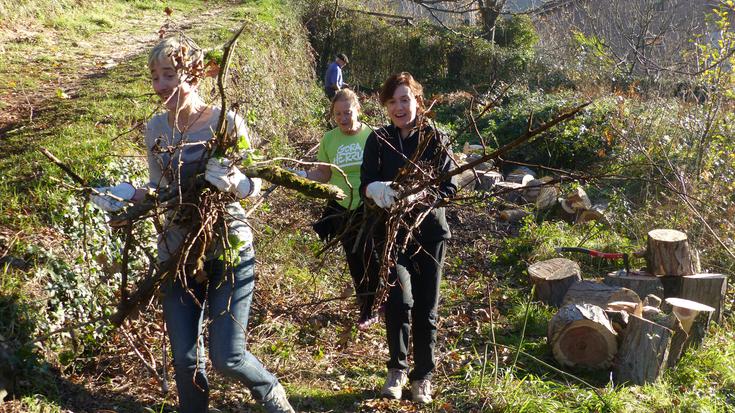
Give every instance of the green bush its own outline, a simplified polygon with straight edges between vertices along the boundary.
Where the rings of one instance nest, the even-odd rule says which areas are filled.
[[[433,90],[455,90],[459,87],[469,87],[486,88],[495,81],[515,79],[525,72],[534,55],[533,46],[537,38],[530,21],[524,17],[513,18],[500,23],[502,44],[494,44],[479,37],[478,29],[471,27],[456,28],[451,31],[425,21],[409,25],[390,19],[384,19],[355,12],[348,13],[343,10],[337,20],[331,21],[334,4],[321,1],[310,3],[305,9],[303,20],[309,31],[312,45],[319,54],[317,72],[322,74],[336,53],[342,52],[348,55],[351,63],[344,68],[348,83],[370,91],[377,89],[389,74],[401,71],[409,71],[423,84]]]

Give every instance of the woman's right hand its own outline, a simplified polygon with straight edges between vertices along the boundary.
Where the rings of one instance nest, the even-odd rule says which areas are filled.
[[[398,193],[391,187],[392,181],[375,181],[369,184],[368,184],[365,190],[365,195],[369,198],[373,200],[378,207],[386,209],[391,207],[395,203]]]
[[[112,187],[109,186],[94,188],[95,192],[91,197],[91,202],[93,203],[101,209],[108,212],[117,212],[126,206],[130,200],[132,200],[136,193],[136,189],[131,183],[124,182]]]

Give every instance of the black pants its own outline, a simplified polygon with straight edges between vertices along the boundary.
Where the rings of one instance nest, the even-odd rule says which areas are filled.
[[[387,337],[390,357],[387,365],[389,369],[408,369],[407,357],[411,324],[413,328],[413,354],[414,368],[409,375],[410,381],[430,379],[435,367],[434,352],[437,334],[437,313],[441,278],[445,253],[445,240],[429,242],[421,242],[398,255],[395,267],[391,269],[389,276],[390,284],[385,313]]]
[[[345,254],[350,274],[353,281],[360,313],[359,318],[362,320],[372,316],[372,309],[379,280],[377,274],[378,269],[376,265],[368,265],[373,249],[372,238],[368,236],[368,232],[362,225],[364,213],[362,205],[351,211],[344,208],[335,202],[331,202],[326,207],[321,218],[313,227],[322,240],[327,241],[335,237],[340,237],[340,243]]]

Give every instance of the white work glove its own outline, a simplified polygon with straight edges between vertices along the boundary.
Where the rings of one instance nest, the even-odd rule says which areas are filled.
[[[206,166],[205,179],[219,190],[223,192],[233,193],[240,198],[257,195],[260,191],[261,183],[260,179],[250,179],[240,171],[237,167],[233,166],[229,159],[219,158],[210,158]]]
[[[135,187],[129,183],[125,182],[112,187],[109,186],[94,188],[100,194],[93,194],[91,197],[91,201],[101,209],[108,212],[117,212],[126,206],[126,202],[132,199],[136,191]]]
[[[390,187],[391,181],[375,181],[367,185],[365,192],[366,196],[372,199],[378,207],[386,209],[391,207],[395,202],[398,194],[394,189]]]

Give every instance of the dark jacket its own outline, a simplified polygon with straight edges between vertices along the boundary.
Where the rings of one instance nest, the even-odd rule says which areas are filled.
[[[451,146],[446,136],[427,125],[416,131],[406,138],[401,140],[398,128],[391,125],[373,131],[368,137],[365,145],[361,170],[361,179],[360,192],[364,198],[366,186],[375,181],[395,181],[401,170],[407,164],[407,160],[413,158],[419,146],[419,140],[429,140],[425,148],[417,159],[417,163],[434,178],[453,169],[453,162],[451,156]],[[446,219],[444,207],[438,207],[433,209],[420,225],[418,233],[413,234],[418,241],[437,241],[451,238],[451,233]],[[458,189],[454,178],[441,182],[438,186],[429,189],[434,191],[442,198],[452,198]],[[378,232],[377,237],[383,235]]]

